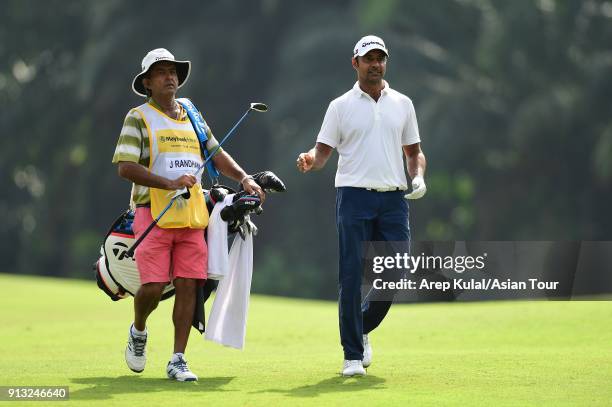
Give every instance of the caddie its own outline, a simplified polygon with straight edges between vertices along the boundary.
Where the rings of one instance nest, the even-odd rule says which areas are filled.
[[[196,177],[193,173],[219,144],[206,124],[206,140],[199,140],[185,109],[186,99],[176,99],[177,92],[190,77],[191,61],[179,61],[166,49],[159,48],[149,51],[142,60],[142,68],[132,81],[132,91],[146,99],[144,103],[130,110],[125,119],[112,161],[117,164],[119,176],[133,182],[131,198],[135,211],[133,230],[137,239],[166,206],[177,190],[189,188],[190,198],[177,201],[136,249],[136,262],[142,285],[134,299],[134,320],[130,327],[125,355],[128,368],[137,373],[144,371],[146,360],[147,318],[159,303],[164,286],[171,282],[175,288],[175,298],[172,318],[174,326],[174,349],[166,370],[169,378],[181,381],[196,381],[197,377],[188,367],[184,356],[194,312],[196,287],[207,279],[207,249],[203,231],[208,223],[208,214],[203,196],[200,171]],[[228,153],[220,149],[211,160],[220,173],[241,183],[245,191],[264,199],[264,191],[232,158]]]

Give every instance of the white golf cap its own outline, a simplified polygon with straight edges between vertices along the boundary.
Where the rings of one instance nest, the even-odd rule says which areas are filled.
[[[178,80],[178,89],[188,80],[191,65],[190,61],[181,61],[175,60],[174,55],[164,48],[158,48],[148,52],[142,61],[142,71],[134,78],[132,86],[133,91],[138,95],[146,97],[147,95],[142,80],[144,76],[155,62],[166,61],[174,62],[176,65]]]
[[[372,35],[368,35],[361,38],[356,44],[354,48],[353,57],[354,58],[358,56],[364,56],[368,52],[375,49],[378,49],[382,51],[389,57],[389,53],[384,42],[380,37]]]

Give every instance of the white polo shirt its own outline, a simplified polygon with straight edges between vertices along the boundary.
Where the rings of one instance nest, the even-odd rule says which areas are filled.
[[[360,89],[358,82],[347,92],[331,102],[326,113],[317,141],[337,149],[339,157],[335,183],[336,187],[386,188],[399,187],[407,190],[407,182],[404,166],[402,146],[419,143],[420,139],[415,111],[411,100],[406,96],[390,88],[386,82],[378,103]]]

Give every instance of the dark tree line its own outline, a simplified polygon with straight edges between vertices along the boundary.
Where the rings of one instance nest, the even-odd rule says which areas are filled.
[[[125,112],[141,102],[129,89],[146,51],[161,46],[194,63],[192,75],[180,95],[193,98],[218,137],[224,135],[252,100],[268,102],[271,113],[249,118],[226,148],[248,171],[273,170],[286,181],[289,191],[269,198],[263,215],[256,220],[262,230],[256,241],[255,292],[330,298],[336,291],[336,244],[334,218],[334,161],[319,173],[300,175],[294,169],[296,155],[313,145],[328,102],[351,87],[356,77],[350,65],[351,50],[358,37],[372,32],[384,37],[390,50],[387,78],[391,86],[410,96],[416,107],[423,144],[429,163],[427,196],[411,206],[412,235],[417,239],[498,240],[609,240],[612,221],[607,212],[612,202],[612,117],[609,112],[612,92],[612,59],[609,46],[612,35],[612,8],[608,2],[579,0],[499,1],[487,0],[298,2],[294,1],[183,1],[169,8],[167,2],[148,2],[147,7],[118,1],[82,2],[2,1],[0,32],[0,123],[2,130],[0,157],[0,271],[88,278],[103,236],[112,219],[128,206],[129,184],[119,179],[110,161]]]

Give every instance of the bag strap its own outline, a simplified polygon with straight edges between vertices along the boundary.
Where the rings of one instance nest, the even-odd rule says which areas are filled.
[[[192,101],[186,98],[175,99],[185,109],[199,141],[200,147],[205,160],[208,159],[210,154],[206,148],[206,143],[208,140],[207,134],[211,131],[208,126],[195,106]],[[206,165],[207,171],[213,185],[217,184],[220,173],[214,165],[211,159]]]

